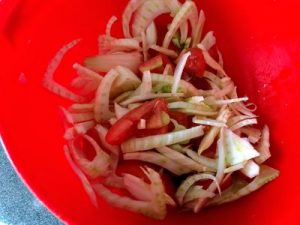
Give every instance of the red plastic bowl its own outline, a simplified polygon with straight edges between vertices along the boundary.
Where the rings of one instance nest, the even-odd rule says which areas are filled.
[[[73,224],[91,225],[96,224],[121,224],[125,225],[144,224],[200,224],[204,225],[229,224],[257,225],[262,224],[299,224],[299,161],[300,153],[298,143],[300,123],[299,119],[300,83],[300,39],[299,18],[300,4],[293,0],[254,0],[250,1],[230,0],[202,0],[197,2],[207,15],[207,30],[214,30],[217,37],[219,48],[223,52],[226,69],[237,84],[240,94],[247,94],[253,102],[257,104],[261,121],[270,125],[273,157],[268,163],[281,171],[280,177],[257,192],[236,202],[205,210],[199,214],[185,213],[170,214],[165,221],[155,221],[123,210],[112,208],[100,199],[100,208],[96,209],[92,206],[79,181],[67,163],[63,153],[63,128],[57,106],[69,103],[50,93],[42,87],[41,80],[49,61],[61,46],[78,37],[82,38],[82,42],[68,53],[55,77],[62,82],[67,82],[74,73],[70,66],[76,61],[81,62],[85,56],[97,52],[97,35],[103,31],[106,23],[112,14],[119,17],[127,1],[123,0],[100,1],[96,0],[74,1],[48,0],[1,0],[0,5],[1,52],[0,109],[0,124],[1,134],[9,155],[17,170],[28,186],[45,204],[51,211],[64,221]],[[120,33],[120,24],[113,28],[115,33]]]

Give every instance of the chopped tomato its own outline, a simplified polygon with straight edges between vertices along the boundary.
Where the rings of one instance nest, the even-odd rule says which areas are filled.
[[[191,48],[190,51],[191,54],[188,59],[185,67],[185,71],[189,74],[193,76],[200,77],[202,77],[204,73],[206,66],[202,50],[198,48]]]
[[[118,120],[108,131],[107,135],[106,136],[106,141],[110,144],[115,145],[119,145],[130,138],[133,137],[137,130],[137,125],[140,119],[146,119],[150,117],[153,113],[154,112],[159,112],[163,109],[167,109],[167,104],[164,100],[160,99],[156,99],[145,103],[139,107],[131,111]]]
[[[168,125],[157,129],[142,129],[137,131],[139,132],[136,132],[135,136],[138,137],[143,137],[155,135],[164,134],[168,132]]]
[[[191,118],[188,118],[190,117],[186,114],[181,112],[172,111],[169,111],[168,113],[170,117],[171,118],[177,121],[179,124],[184,126],[188,128],[190,125]]]

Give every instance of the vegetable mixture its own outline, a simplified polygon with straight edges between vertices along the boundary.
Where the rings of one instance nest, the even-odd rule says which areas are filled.
[[[68,141],[64,148],[66,157],[74,171],[80,179],[93,204],[97,206],[98,197],[105,200],[113,206],[139,213],[159,220],[166,217],[168,207],[175,207],[181,210],[192,210],[196,213],[205,207],[227,203],[249,194],[279,176],[279,172],[263,163],[270,157],[270,134],[268,126],[259,126],[254,104],[248,103],[248,97],[238,97],[236,86],[224,70],[222,56],[217,47],[216,39],[212,31],[203,34],[205,19],[204,11],[198,10],[194,1],[186,0],[183,4],[176,0],[130,0],[122,15],[123,39],[111,36],[111,28],[117,19],[114,15],[108,22],[105,34],[98,37],[99,55],[87,57],[82,65],[76,62],[73,66],[78,75],[72,80],[70,89],[54,81],[53,76],[63,56],[80,41],[75,40],[64,46],[57,54],[49,65],[44,78],[44,86],[55,93],[72,101],[70,107],[61,109],[67,122],[64,138]],[[164,14],[169,15],[172,20],[164,29],[158,29],[156,18]]]

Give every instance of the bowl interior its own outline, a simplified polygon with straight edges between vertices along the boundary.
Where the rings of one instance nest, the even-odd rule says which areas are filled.
[[[300,124],[298,107],[300,78],[300,31],[296,20],[300,7],[294,0],[266,0],[245,2],[237,0],[224,0],[196,1],[200,8],[203,8],[207,18],[206,30],[214,30],[219,48],[223,54],[226,70],[237,84],[240,95],[246,95],[257,105],[261,123],[270,124],[273,158],[267,163],[282,171],[279,178],[259,191],[236,202],[205,210],[197,215],[190,213],[171,213],[164,222],[154,221],[139,215],[113,208],[100,200],[100,206],[98,210],[92,206],[79,181],[70,168],[64,157],[62,147],[64,143],[63,137],[63,127],[58,109],[58,105],[67,105],[68,102],[50,93],[41,86],[42,78],[50,60],[61,46],[76,38],[82,38],[81,42],[66,55],[55,76],[58,81],[66,83],[75,75],[71,67],[73,62],[82,62],[85,56],[97,53],[97,36],[104,31],[108,19],[115,14],[119,19],[127,0],[111,0],[107,2],[96,0],[51,1],[21,0],[15,6],[2,29],[1,44],[1,65],[0,100],[1,104],[0,117],[0,131],[10,157],[19,173],[34,193],[57,215],[63,220],[73,224],[121,224],[161,224],[224,224],[295,224],[299,219],[297,212],[297,203],[300,196],[296,193],[298,180],[294,178],[297,170],[297,160],[300,154],[295,141]],[[113,28],[113,33],[119,36],[121,27],[119,21]],[[17,1],[5,1],[9,4]]]

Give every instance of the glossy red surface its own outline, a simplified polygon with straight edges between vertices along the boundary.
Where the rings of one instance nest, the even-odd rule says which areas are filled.
[[[234,203],[205,210],[199,214],[185,213],[170,214],[164,222],[154,221],[132,213],[112,208],[100,199],[100,209],[95,209],[89,201],[78,179],[71,170],[64,157],[62,149],[63,141],[63,128],[57,107],[68,103],[45,90],[40,83],[49,61],[60,47],[71,40],[79,37],[83,39],[80,44],[69,52],[55,76],[61,82],[68,82],[74,73],[71,68],[72,62],[81,62],[86,55],[94,54],[97,50],[96,43],[97,35],[103,31],[106,23],[111,15],[119,16],[127,1],[121,0],[100,1],[96,0],[74,1],[46,0],[1,0],[0,5],[1,52],[0,95],[0,131],[8,152],[19,173],[35,194],[58,216],[71,224],[121,224],[125,225],[150,224],[200,224],[204,225],[231,224],[257,225],[262,224],[299,224],[299,181],[298,169],[300,153],[297,140],[300,126],[299,116],[300,84],[300,41],[299,16],[300,4],[293,0],[254,0],[250,1],[230,0],[207,0],[197,1],[207,15],[207,30],[215,30],[220,50],[223,52],[226,69],[238,85],[240,94],[247,94],[253,102],[258,105],[260,118],[270,125],[273,157],[268,163],[281,171],[280,177],[259,191]],[[119,24],[112,29],[115,34],[121,28]]]

